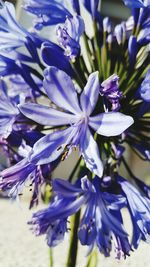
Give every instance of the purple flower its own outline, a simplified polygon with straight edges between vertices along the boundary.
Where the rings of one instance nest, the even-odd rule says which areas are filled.
[[[34,181],[35,173],[37,170],[37,166],[28,162],[27,159],[23,159],[18,163],[17,164],[2,171],[0,174],[1,179],[0,184],[0,188],[7,193],[9,197],[16,198],[22,191],[28,178],[29,179],[32,181],[30,182]]]
[[[150,102],[150,68],[147,72],[147,73],[143,82],[142,83],[140,88],[139,91],[142,98],[143,99],[147,102]]]
[[[27,48],[33,59],[37,62],[39,62],[39,59],[36,48],[40,48],[41,44],[43,40],[34,33],[30,33],[24,28],[16,21],[15,13],[15,9],[13,5],[8,2],[4,2],[6,3],[1,3],[2,5],[0,11],[0,37],[1,41],[0,46],[0,51],[8,53],[9,52],[13,51],[17,48],[24,46]]]
[[[69,75],[72,77],[74,73],[73,74],[73,70],[69,61],[69,58],[65,55],[64,54],[64,50],[59,46],[58,45],[51,42],[44,42],[41,47],[41,55],[43,60],[46,64],[48,66],[54,66],[64,71]]]
[[[85,7],[90,13],[91,14],[93,19],[95,19],[97,14],[97,9],[100,2],[100,0],[82,0],[83,3]]]
[[[23,159],[15,165],[4,170],[0,172],[0,189],[6,193],[7,193],[7,195],[13,199],[17,199],[22,193],[23,189],[28,186],[29,187],[29,191],[32,191],[32,195],[29,208],[32,208],[33,206],[38,204],[38,196],[40,188],[44,181],[44,180],[41,167],[33,164],[29,162],[25,157],[24,159]],[[30,150],[25,153],[27,156]],[[20,152],[20,156],[23,152],[24,157],[24,151]]]
[[[34,98],[36,95],[36,97],[40,96],[40,93],[33,90],[32,89],[24,80],[21,76],[22,75],[12,75],[9,77],[9,81],[11,88],[11,90],[9,90],[9,96],[13,99],[19,104],[20,103],[24,103],[26,99],[31,101],[32,99],[32,102]],[[43,88],[43,85],[41,80],[35,76],[33,76],[33,79],[40,89],[42,92]],[[20,89],[21,87],[21,91]],[[33,96],[34,94],[34,97]]]
[[[80,50],[79,40],[85,29],[84,23],[83,19],[79,16],[74,16],[72,17],[67,17],[67,18],[63,27],[62,26],[58,26],[57,29],[57,38],[59,43],[65,50],[65,55],[69,57],[71,59],[73,59],[79,54]]]
[[[64,72],[54,67],[50,67],[45,70],[44,75],[44,81],[43,85],[46,92],[51,101],[60,108],[65,111],[56,110],[56,109],[36,104],[30,104],[20,105],[19,108],[24,115],[40,124],[45,125],[61,126],[69,125],[66,129],[53,132],[40,139],[33,147],[33,150],[28,160],[35,164],[45,164],[53,161],[63,154],[63,160],[72,151],[73,147],[79,146],[80,150],[88,168],[97,175],[101,177],[103,172],[103,167],[100,159],[98,147],[92,135],[89,126],[99,134],[106,136],[115,136],[120,134],[128,128],[133,122],[132,117],[116,112],[110,112],[99,114],[95,116],[91,116],[97,103],[99,95],[99,85],[98,72],[92,73],[89,77],[88,81],[83,91],[80,96],[80,105],[76,90],[70,77]]]
[[[148,0],[123,0],[125,4],[126,5],[131,8],[142,8],[146,7],[150,5],[150,1]]]
[[[64,23],[66,18],[66,16],[72,16],[70,12],[69,12],[67,8],[65,8],[65,2],[67,1],[61,0],[50,0],[52,1],[46,0],[24,0],[24,6],[25,10],[37,16],[35,20],[34,21],[34,25],[37,30],[41,30],[44,26],[53,25],[55,25],[59,23]]]
[[[127,31],[125,22],[121,22],[123,23],[116,25],[115,30],[114,28],[114,33],[116,37],[118,44],[120,45],[125,41],[126,35],[126,29]]]
[[[116,74],[113,74],[107,79],[101,83],[100,89],[100,93],[103,97],[104,95],[108,101],[111,102],[112,106],[112,110],[116,110],[115,111],[119,110],[120,106],[119,100],[120,102],[120,100],[123,96],[122,92],[119,92],[118,82],[119,78]]]
[[[132,185],[126,180],[121,177],[118,177],[117,180],[121,187],[124,195],[126,196],[127,202],[127,207],[131,216],[132,223],[133,225],[132,244],[135,249],[137,248],[141,239],[146,242],[150,243],[150,200],[144,196],[142,196],[140,192]]]
[[[14,61],[16,60],[11,59],[9,55],[9,58],[8,55],[4,54],[0,54],[0,76],[5,76],[11,74],[16,74],[20,73],[20,69],[16,62]]]
[[[112,236],[119,246],[118,250],[120,250],[124,255],[129,254],[130,246],[127,238],[127,234],[123,227],[121,213],[118,217],[114,216],[109,206],[105,200],[105,195],[101,192],[100,187],[101,182],[99,178],[95,177],[92,184],[85,175],[81,180],[80,186],[72,185],[67,181],[60,179],[54,179],[53,184],[54,197],[47,209],[34,213],[31,221],[28,223],[32,225],[32,228],[37,235],[41,234],[45,234],[48,241],[50,238],[49,246],[53,246],[57,244],[63,240],[64,236],[67,231],[67,225],[66,225],[68,217],[69,216],[75,213],[83,207],[85,211],[81,219],[78,232],[78,237],[82,245],[87,245],[92,248],[96,244],[101,252],[106,256],[109,256],[111,250]],[[114,199],[117,199],[117,196],[109,195],[109,200],[113,206]],[[52,237],[55,237],[54,242]]]
[[[111,32],[112,27],[110,19],[107,17],[106,16],[103,20],[103,31],[108,33],[112,33]]]
[[[15,122],[16,118],[19,113],[19,111],[18,109],[12,101],[3,93],[1,97],[0,98],[0,137],[7,138],[10,134],[12,130],[14,122]]]
[[[80,7],[79,0],[71,0],[72,4],[72,5],[74,9],[77,13],[79,16],[80,14]]]

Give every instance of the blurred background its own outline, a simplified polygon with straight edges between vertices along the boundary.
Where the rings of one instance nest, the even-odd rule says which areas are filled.
[[[0,267],[49,267],[49,250],[43,237],[35,237],[29,230],[29,226],[25,223],[31,218],[32,212],[28,210],[29,200],[30,196],[27,188],[27,191],[20,203],[13,203],[9,200],[1,198],[0,203]],[[116,261],[113,254],[111,258],[105,259],[101,254],[99,257],[99,262],[98,267],[115,267],[119,266],[124,267],[149,267],[150,258],[149,247],[146,243],[142,243],[137,251],[133,252],[131,256],[125,260]],[[105,15],[110,16],[112,20],[116,23],[129,17],[130,13],[129,9],[124,6],[121,0],[102,0],[102,14]],[[127,157],[133,172],[138,177],[145,180],[150,185],[150,164],[139,160],[135,154],[129,151]],[[78,156],[78,154],[74,152],[54,173],[54,177],[66,178],[69,170],[71,170]],[[22,0],[11,0],[10,2],[16,5],[17,15],[18,20],[27,28],[32,27],[32,16],[26,14],[22,8]],[[53,267],[63,267],[64,260],[67,253],[68,240],[67,237],[63,244],[54,249],[54,256],[57,260]],[[79,256],[78,261],[78,267],[85,267],[86,258],[82,255],[86,255],[86,249],[80,248],[80,254],[82,257]],[[129,217],[125,210],[124,215],[127,229],[131,228]],[[48,34],[48,36],[52,36],[52,28],[46,28],[44,34]],[[42,208],[44,204],[41,203],[38,209]],[[125,177],[128,175],[125,172]]]

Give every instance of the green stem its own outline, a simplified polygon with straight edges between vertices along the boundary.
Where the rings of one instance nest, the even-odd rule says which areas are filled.
[[[78,234],[78,229],[80,218],[80,211],[79,211],[70,219],[72,219],[71,224],[72,228],[70,240],[70,245],[69,249],[68,258],[67,262],[66,267],[75,267],[76,265],[77,256],[78,248],[78,237],[77,232]]]
[[[88,38],[86,34],[84,34],[83,37],[85,47],[86,53],[87,56],[90,64],[91,70],[94,71],[95,69],[94,63],[93,63],[91,50],[88,42]]]
[[[49,250],[50,263],[50,267],[53,267],[53,262],[54,264],[53,257],[53,253],[51,247]]]
[[[102,70],[101,59],[102,61],[101,56],[101,52],[99,38],[99,32],[97,28],[97,24],[95,20],[93,23],[93,25],[95,38],[95,42],[96,56],[98,67],[99,72],[100,74],[100,78],[101,76],[101,72]]]
[[[90,255],[88,259],[88,261],[86,265],[86,267],[96,267],[97,265],[97,251],[95,251],[97,250],[93,251]]]

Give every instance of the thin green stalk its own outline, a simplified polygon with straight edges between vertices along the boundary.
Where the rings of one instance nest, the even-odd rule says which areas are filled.
[[[96,250],[92,252],[88,258],[88,259],[87,263],[85,267],[97,267],[97,259],[98,261],[97,257],[98,259],[97,255],[97,251]]]
[[[51,193],[50,189],[51,189],[49,184],[48,183],[45,187],[45,193],[44,200],[45,204],[49,204],[51,195]],[[52,248],[50,248],[49,251],[49,267],[53,267],[53,263],[54,263],[53,259],[53,255]]]
[[[101,56],[101,52],[99,40],[98,35],[97,23],[94,21],[93,24],[95,38],[95,42],[96,56],[97,61],[98,65],[98,68],[101,75],[102,68],[102,64],[101,60],[102,62]]]
[[[82,88],[84,87],[84,83],[81,78],[80,75],[75,67],[73,63],[71,63],[72,68],[74,72],[74,74],[76,78],[76,80],[79,86]]]
[[[86,52],[90,65],[90,66],[93,72],[95,69],[95,67],[92,59],[92,55],[88,41],[88,38],[86,34],[83,34],[83,38]]]
[[[77,256],[78,248],[78,237],[77,232],[78,234],[78,229],[80,218],[80,211],[78,211],[73,217],[72,215],[71,222],[71,227],[72,229],[70,239],[70,244],[68,256],[66,267],[75,267],[76,265]]]
[[[52,249],[50,247],[49,252],[50,262],[50,266],[48,267],[53,267],[54,266],[53,255]]]

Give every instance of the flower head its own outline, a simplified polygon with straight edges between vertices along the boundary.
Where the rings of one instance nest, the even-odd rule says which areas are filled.
[[[127,201],[127,205],[129,212],[130,213],[133,226],[132,245],[136,250],[138,246],[140,241],[141,240],[145,241],[149,243],[150,243],[150,200],[144,196],[142,196],[140,192],[132,185],[127,181],[121,177],[118,177],[117,180],[121,187],[123,192],[126,197]]]
[[[122,217],[120,213],[120,218],[114,216],[112,211],[107,206],[105,199],[105,195],[101,192],[100,187],[100,180],[95,177],[92,183],[86,177],[82,177],[80,186],[72,185],[68,182],[61,179],[55,179],[53,182],[53,190],[55,194],[53,199],[48,208],[42,211],[40,211],[34,214],[32,220],[29,222],[36,234],[46,234],[48,240],[54,235],[56,241],[62,241],[62,238],[67,230],[66,222],[68,217],[76,212],[83,207],[85,207],[85,211],[79,225],[78,237],[82,245],[94,246],[96,244],[101,252],[108,257],[111,250],[111,244],[112,232],[119,247],[118,249],[122,251],[124,255],[128,254],[130,250],[130,246],[127,238],[127,234],[123,227],[122,222]],[[109,201],[113,203],[115,197],[111,198],[111,195],[109,195]],[[58,242],[50,242],[49,245],[53,246]]]
[[[147,72],[147,73],[144,80],[143,81],[139,90],[140,94],[143,100],[144,99],[146,102],[150,102],[150,68]]]
[[[118,84],[119,77],[115,74],[112,75],[107,79],[101,83],[100,89],[100,93],[101,95],[107,97],[105,98],[109,100],[108,101],[112,103],[112,110],[113,110],[117,111],[120,107],[120,105],[119,100],[123,97],[123,93],[119,91]]]
[[[133,119],[129,116],[127,116],[118,112],[110,112],[99,114],[95,116],[91,116],[97,102],[99,94],[99,87],[98,72],[92,73],[89,77],[88,81],[83,91],[80,96],[80,102],[79,104],[77,93],[73,83],[68,75],[62,71],[54,67],[50,67],[45,70],[44,75],[45,76],[43,85],[47,94],[53,103],[64,110],[64,112],[51,108],[36,104],[30,104],[20,105],[19,108],[22,113],[29,118],[43,125],[69,125],[66,129],[55,132],[47,135],[41,139],[34,145],[32,153],[29,160],[35,164],[44,164],[55,160],[64,152],[63,160],[67,154],[71,152],[73,148],[79,146],[81,152],[88,168],[100,177],[102,176],[103,169],[99,154],[98,147],[92,135],[89,126],[99,134],[106,136],[115,136],[120,134],[128,128],[133,123]]]
[[[0,137],[7,138],[10,134],[13,128],[13,125],[15,121],[17,116],[19,113],[19,111],[17,107],[5,93],[1,93],[0,98]]]
[[[70,57],[70,59],[73,59],[79,54],[80,50],[79,40],[81,35],[83,34],[85,28],[83,19],[79,16],[75,16],[71,17],[67,17],[67,18],[63,27],[63,28],[60,26],[57,27],[57,38],[60,45],[64,47],[66,56]]]
[[[52,1],[46,0],[24,0],[24,6],[25,10],[35,15],[36,17],[34,20],[34,26],[37,30],[41,30],[44,26],[53,25],[55,25],[59,23],[64,23],[66,18],[66,16],[72,16],[71,14],[65,6],[65,0],[50,0]]]

